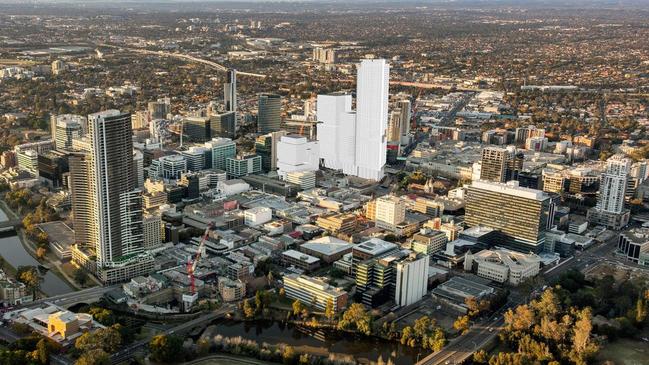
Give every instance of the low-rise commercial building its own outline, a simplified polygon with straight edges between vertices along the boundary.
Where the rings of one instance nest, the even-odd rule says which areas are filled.
[[[352,214],[333,214],[333,215],[317,217],[319,218],[316,221],[316,225],[334,234],[342,233],[347,234],[353,233],[356,229],[356,216]]]
[[[320,259],[300,252],[295,250],[287,250],[280,255],[285,266],[290,267],[294,267],[302,270],[306,272],[310,272],[315,270],[320,267]]]
[[[283,277],[284,289],[288,298],[295,299],[306,305],[313,305],[316,309],[324,311],[329,304],[335,313],[342,311],[347,305],[348,296],[347,292],[340,288],[334,287],[330,285],[323,280],[309,277],[304,275],[288,274]]]
[[[524,254],[514,251],[496,248],[492,250],[483,250],[475,254],[467,252],[464,263],[465,270],[470,271],[475,271],[478,276],[501,283],[507,282],[512,285],[517,285],[523,282],[527,279],[535,276],[539,274],[541,260],[537,254]]]
[[[245,296],[246,291],[246,287],[245,283],[240,280],[233,280],[229,278],[225,277],[218,277],[218,284],[219,292],[224,302],[232,302],[242,300]]]
[[[618,239],[617,252],[628,260],[638,264],[642,254],[644,259],[649,251],[649,228],[640,227],[628,230],[621,233]]]
[[[318,258],[327,263],[331,263],[340,259],[346,254],[351,252],[353,245],[345,241],[329,236],[325,236],[307,242],[301,245],[299,249],[302,252]]]

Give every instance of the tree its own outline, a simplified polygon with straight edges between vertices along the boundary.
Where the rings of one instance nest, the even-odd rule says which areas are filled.
[[[371,318],[370,314],[366,312],[364,306],[359,303],[353,303],[343,314],[342,319],[338,323],[338,328],[343,330],[347,330],[354,329],[363,334],[367,335],[371,335]]]
[[[406,326],[402,331],[402,335],[400,341],[401,345],[413,346],[414,348],[414,343],[416,343],[416,339],[415,337],[413,328],[409,326]]]
[[[35,353],[37,355],[35,356],[40,364],[44,365],[48,364],[49,360],[49,350],[45,339],[42,339],[37,342]]]
[[[47,253],[47,249],[44,247],[38,247],[36,250],[36,255],[39,260],[43,260],[45,257]]]
[[[556,318],[556,317],[560,310],[560,305],[559,300],[555,293],[553,289],[546,289],[541,295],[540,299],[537,301],[532,301],[531,305],[533,309],[543,317]]]
[[[32,294],[36,297],[36,292],[40,289],[40,285],[42,278],[38,270],[35,266],[18,266],[16,276],[18,280],[26,285],[26,287],[32,290]]]
[[[472,359],[474,364],[486,364],[488,361],[488,353],[484,350],[479,350],[473,354],[473,358]]]
[[[253,318],[255,314],[255,309],[251,304],[249,299],[245,299],[243,303],[243,312],[245,317],[248,318]]]
[[[115,317],[112,311],[108,309],[100,307],[95,306],[88,309],[88,314],[91,314],[95,320],[96,320],[100,323],[105,326],[110,326],[116,323]]]
[[[588,359],[592,357],[598,350],[597,344],[592,340],[591,335],[592,327],[591,316],[592,316],[590,308],[586,308],[577,313],[577,320],[574,325],[572,344],[572,349],[570,355],[571,358],[577,365],[586,364]]]
[[[109,355],[104,351],[100,349],[95,349],[84,352],[81,355],[75,363],[75,365],[110,365],[111,361]]]
[[[635,313],[636,311],[635,319],[638,324],[642,323],[646,320],[648,311],[647,304],[647,303],[644,298],[640,297],[637,300]]]
[[[294,361],[296,356],[296,352],[294,348],[291,346],[286,345],[288,346],[285,346],[283,351],[282,354],[282,359],[284,364],[292,364]]]
[[[49,242],[49,238],[48,234],[44,232],[41,232],[37,234],[36,239],[38,244],[42,246],[47,245]]]
[[[87,275],[84,270],[80,268],[76,268],[73,272],[73,279],[82,286],[86,284],[88,279]]]
[[[92,332],[86,332],[77,339],[74,346],[79,350],[85,352],[100,349],[108,353],[112,353],[118,350],[122,340],[119,331],[113,327],[107,327],[98,329]]]
[[[295,316],[299,315],[302,311],[304,309],[302,303],[298,300],[297,299],[292,303],[293,315]]]
[[[325,315],[327,319],[332,320],[335,314],[335,310],[332,298],[328,298],[327,301],[325,309]]]
[[[174,363],[183,361],[184,357],[183,346],[183,340],[179,337],[171,335],[158,335],[153,337],[149,344],[152,360],[164,363]]]
[[[469,331],[469,317],[470,316],[466,315],[465,316],[461,316],[457,318],[453,325],[454,329],[455,329],[463,334]]]
[[[263,295],[263,293],[261,291],[257,290],[255,294],[255,311],[256,313],[260,313],[262,310],[264,306],[264,302],[262,297]]]

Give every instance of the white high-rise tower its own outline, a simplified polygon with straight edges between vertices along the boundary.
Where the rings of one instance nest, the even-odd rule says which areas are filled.
[[[611,213],[621,213],[624,208],[624,200],[627,181],[631,166],[631,160],[619,154],[611,157],[607,160],[607,164],[606,171],[602,174],[600,186],[600,193],[596,208],[600,210]]]
[[[362,61],[358,69],[357,80],[356,144],[356,155],[357,176],[368,179],[379,180],[384,177],[384,167],[386,162],[387,138],[389,83],[389,66],[384,59],[368,60]]]
[[[616,229],[620,229],[628,223],[630,216],[630,211],[624,208],[626,187],[631,166],[631,160],[625,157],[620,153],[609,158],[607,161],[606,171],[601,175],[600,188],[598,201],[596,206],[588,210],[587,214],[587,218],[590,223],[597,225],[603,225],[610,228]]]
[[[384,166],[386,162],[388,111],[389,67],[385,60],[363,60],[359,66],[357,78],[357,112],[352,111],[352,95],[333,94],[329,95],[318,95],[317,104],[317,119],[321,123],[318,127],[318,138],[320,146],[320,158],[324,163],[324,167],[341,170],[346,174],[373,180],[380,180],[384,175]]]

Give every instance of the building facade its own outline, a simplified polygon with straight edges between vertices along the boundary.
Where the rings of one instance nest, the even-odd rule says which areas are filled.
[[[481,226],[488,227],[497,231],[502,244],[510,248],[523,252],[533,252],[538,253],[542,249],[545,238],[545,231],[550,227],[554,214],[554,204],[550,196],[542,191],[518,186],[518,181],[510,181],[506,183],[498,183],[479,180],[473,182],[469,188],[467,194],[465,210],[465,222],[468,227]]]

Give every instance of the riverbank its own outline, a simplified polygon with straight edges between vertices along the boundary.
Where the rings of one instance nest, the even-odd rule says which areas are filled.
[[[48,255],[47,260],[39,260],[36,252],[37,246],[26,234],[25,230],[19,227],[16,231],[16,237],[24,250],[37,264],[43,267],[57,277],[71,289],[71,291],[80,290],[80,287],[72,278],[65,274],[57,260],[50,252]],[[21,216],[10,208],[4,199],[0,198],[0,208],[4,214],[8,219],[22,219]],[[12,263],[5,257],[5,267],[10,268],[9,272],[15,277],[18,264]],[[42,297],[46,297],[49,295],[41,289],[38,293]]]
[[[391,359],[395,365],[411,365],[415,363],[418,356],[425,355],[427,351],[403,345],[396,341],[389,341],[373,336],[366,336],[330,329],[315,329],[284,322],[264,320],[249,321],[217,320],[207,327],[200,336],[201,340],[208,342],[217,353],[233,353],[244,354],[255,359],[267,355],[269,349],[273,355],[277,349],[282,351],[287,346],[291,347],[297,354],[304,354],[330,362],[341,364],[352,364],[360,361],[367,364],[376,363],[381,359],[385,362]],[[263,361],[271,359],[271,357],[265,357]]]
[[[275,365],[275,363],[265,362],[260,360],[249,358],[231,355],[227,355],[211,355],[198,359],[192,361],[186,362],[182,365]]]

